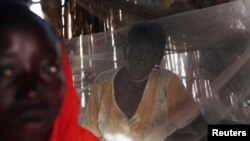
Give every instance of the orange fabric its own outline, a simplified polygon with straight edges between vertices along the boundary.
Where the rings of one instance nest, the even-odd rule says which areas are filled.
[[[73,85],[72,75],[66,54],[62,48],[62,56],[61,54],[62,67],[65,79],[65,95],[61,110],[55,122],[53,127],[51,136],[49,140],[50,141],[98,141],[100,140],[96,137],[89,131],[79,126],[78,121],[78,119],[80,104],[78,99],[76,90]]]

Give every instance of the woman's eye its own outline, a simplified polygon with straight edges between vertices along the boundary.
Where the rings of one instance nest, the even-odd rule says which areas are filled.
[[[13,69],[9,67],[0,67],[0,77],[12,77],[14,74],[14,69]]]
[[[58,67],[57,66],[52,64],[47,64],[49,65],[45,65],[44,70],[46,73],[52,74],[56,74],[58,71]]]

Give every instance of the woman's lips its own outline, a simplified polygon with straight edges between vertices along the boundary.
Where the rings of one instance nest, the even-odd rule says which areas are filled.
[[[21,128],[27,130],[39,130],[43,128],[50,123],[47,122],[51,121],[48,119],[50,119],[49,110],[43,106],[37,106],[29,107],[31,106],[26,107],[26,106],[21,108],[20,107],[16,109],[15,113],[13,114],[11,118],[13,119],[13,125],[18,126],[16,127]]]
[[[35,131],[39,131],[43,130],[49,125],[48,120],[48,118],[45,113],[41,112],[36,112],[38,111],[34,112],[30,111],[28,112],[23,114],[17,117],[16,118],[15,122],[18,127],[26,131],[31,131],[31,132]]]

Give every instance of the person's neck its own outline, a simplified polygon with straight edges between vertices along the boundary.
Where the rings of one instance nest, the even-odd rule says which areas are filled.
[[[147,80],[148,80],[149,76],[151,71],[143,71],[139,72],[129,71],[125,66],[125,73],[132,82],[137,83],[143,82]],[[130,72],[134,72],[135,73],[130,73]]]

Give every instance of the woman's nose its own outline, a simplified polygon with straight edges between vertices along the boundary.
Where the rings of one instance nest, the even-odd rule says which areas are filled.
[[[21,81],[22,81],[22,86],[21,84],[17,93],[17,97],[20,98],[24,99],[29,100],[35,99],[38,95],[39,91],[39,85],[38,78],[34,75],[31,76],[27,75],[25,76],[27,77],[23,77]]]

